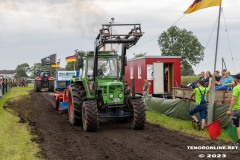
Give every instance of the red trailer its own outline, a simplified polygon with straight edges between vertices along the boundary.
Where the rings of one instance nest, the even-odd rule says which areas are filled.
[[[151,84],[150,89],[150,94],[156,94],[171,93],[172,91],[172,87],[180,87],[181,81],[181,57],[179,56],[150,56],[146,56],[132,59],[128,60],[126,68],[125,77],[125,79],[128,83],[130,88],[132,88],[132,84],[131,79],[135,78],[136,92],[137,93],[142,93],[142,89],[144,84],[144,80],[146,77]]]

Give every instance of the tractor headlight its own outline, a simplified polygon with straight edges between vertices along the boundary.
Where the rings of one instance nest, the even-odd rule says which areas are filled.
[[[119,95],[119,98],[122,98],[123,96],[123,94],[121,92]]]
[[[109,97],[110,98],[112,99],[113,98],[113,94],[110,94]]]

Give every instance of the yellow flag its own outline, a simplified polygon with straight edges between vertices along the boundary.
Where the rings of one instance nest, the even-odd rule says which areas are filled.
[[[193,4],[183,13],[188,14],[196,11],[202,9],[215,6],[220,6],[222,1],[223,0],[194,0]]]

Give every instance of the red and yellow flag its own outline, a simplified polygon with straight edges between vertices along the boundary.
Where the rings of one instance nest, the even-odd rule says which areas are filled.
[[[70,56],[65,58],[65,61],[68,62],[75,62],[76,60],[76,56],[74,55],[75,56]]]
[[[59,66],[59,64],[57,63],[53,64],[50,66],[53,68],[58,68]]]
[[[220,6],[222,2],[222,0],[194,0],[193,4],[183,13],[188,14],[196,11],[202,9],[215,6]]]

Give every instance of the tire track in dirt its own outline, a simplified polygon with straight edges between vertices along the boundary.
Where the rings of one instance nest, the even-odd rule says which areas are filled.
[[[28,120],[33,127],[33,133],[38,135],[37,141],[41,147],[43,156],[47,159],[55,160],[78,159],[90,159],[102,160],[106,159],[123,160],[135,159],[152,160],[186,160],[184,159],[193,160],[198,159],[198,155],[202,153],[206,154],[209,153],[226,153],[228,157],[227,159],[238,159],[235,155],[240,153],[227,151],[191,151],[187,150],[187,146],[201,146],[206,145],[210,146],[217,145],[222,145],[222,143],[218,141],[207,141],[201,140],[173,131],[154,125],[147,123],[146,128],[142,131],[138,131],[130,129],[128,124],[106,121],[101,121],[98,128],[98,132],[94,133],[87,133],[83,131],[82,127],[78,126],[71,126],[68,120],[67,114],[61,114],[55,111],[53,107],[54,104],[52,96],[47,93],[31,93],[31,98],[29,101],[21,102],[14,102],[11,106],[22,118]],[[31,114],[25,115],[26,111]]]

